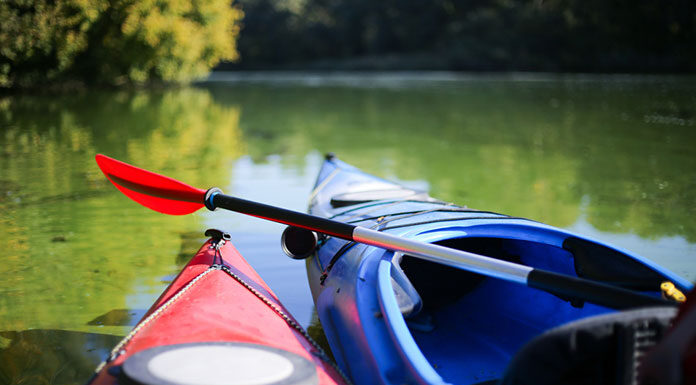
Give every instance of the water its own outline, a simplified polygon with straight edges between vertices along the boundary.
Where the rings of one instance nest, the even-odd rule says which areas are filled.
[[[305,327],[312,322],[312,305],[302,263],[290,260],[280,252],[279,239],[283,226],[220,211],[173,217],[151,212],[125,198],[103,178],[92,158],[100,152],[203,188],[214,186],[241,197],[303,211],[324,151],[333,151],[342,159],[384,177],[429,188],[433,196],[473,207],[526,217],[603,239],[645,256],[694,281],[696,272],[696,78],[520,75],[482,76],[427,74],[312,75],[280,74],[217,74],[214,81],[190,88],[144,91],[92,91],[56,96],[5,96],[0,99],[0,352],[0,384],[43,383],[66,384],[83,383],[112,346],[125,335],[202,242],[204,229],[215,226],[229,231],[238,247]]]

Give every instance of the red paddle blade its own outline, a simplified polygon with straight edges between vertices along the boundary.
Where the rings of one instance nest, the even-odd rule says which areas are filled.
[[[182,215],[191,213],[203,207],[206,191],[191,186],[171,178],[154,173],[125,163],[98,153],[95,159],[102,172],[120,191],[133,200],[144,206],[161,213],[173,215]]]

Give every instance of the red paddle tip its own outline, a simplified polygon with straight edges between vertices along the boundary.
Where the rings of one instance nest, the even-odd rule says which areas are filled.
[[[204,206],[205,191],[168,177],[151,172],[101,154],[96,154],[95,159],[100,169],[111,182],[125,195],[144,206],[161,213],[173,215],[182,215],[191,213]]]

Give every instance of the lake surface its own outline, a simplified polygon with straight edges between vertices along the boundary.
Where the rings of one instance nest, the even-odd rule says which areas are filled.
[[[0,384],[83,384],[95,366],[134,324],[203,242],[205,228],[218,227],[230,232],[236,245],[303,325],[312,327],[313,305],[305,279],[304,264],[284,256],[278,243],[283,226],[219,210],[175,218],[150,211],[122,196],[101,174],[93,159],[97,152],[203,187],[217,186],[236,196],[303,211],[324,153],[331,151],[342,159],[377,175],[430,189],[432,196],[472,207],[526,217],[602,239],[645,256],[694,281],[696,273],[696,78],[672,77],[503,75],[462,75],[446,74],[214,74],[210,81],[188,88],[141,91],[87,91],[61,95],[0,96]]]

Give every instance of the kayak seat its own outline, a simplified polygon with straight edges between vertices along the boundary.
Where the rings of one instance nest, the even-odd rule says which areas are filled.
[[[485,237],[463,237],[439,241],[440,245],[487,256],[493,258],[565,274],[599,281],[633,290],[649,292],[660,292],[660,284],[666,279],[661,273],[621,252],[599,244],[574,237],[568,237],[563,243],[562,247],[533,241],[503,238]],[[487,278],[481,275],[425,261],[406,255],[399,262],[402,269],[421,297],[425,308],[434,311],[457,301],[477,288]],[[559,296],[558,298],[571,303],[574,307],[584,307],[584,301]]]
[[[535,337],[522,347],[513,358],[508,366],[500,385],[540,385],[563,384],[623,385],[635,384],[638,361],[642,355],[659,341],[660,337],[665,333],[676,313],[676,309],[671,307],[651,307],[599,315],[568,323],[549,330]]]

